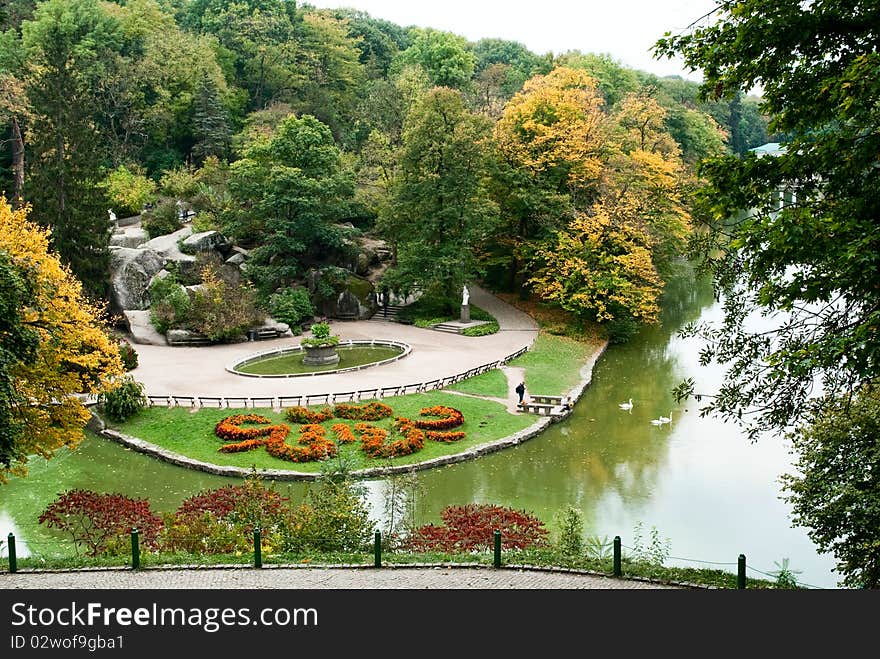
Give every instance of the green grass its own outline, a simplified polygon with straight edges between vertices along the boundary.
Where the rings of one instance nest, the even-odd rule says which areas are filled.
[[[497,369],[488,372],[451,385],[448,389],[474,395],[485,396],[499,398],[507,398],[508,394],[508,386],[507,379],[503,372]]]
[[[596,346],[590,343],[581,342],[562,336],[553,335],[541,332],[528,352],[510,362],[510,366],[524,367],[527,394],[560,395],[566,393],[580,382],[580,372],[589,357],[595,352]]]
[[[370,364],[395,357],[401,353],[402,349],[387,347],[344,347],[337,349],[340,359],[338,363],[321,366],[311,366],[303,364],[303,352],[296,352],[274,357],[270,356],[236,368],[240,372],[248,374],[269,375],[294,374],[337,370]]]
[[[285,423],[293,428],[287,443],[295,442],[299,425],[285,421],[283,415],[270,410],[216,409],[208,408],[196,409],[155,407],[145,409],[122,424],[110,426],[128,435],[134,436],[169,450],[197,460],[219,465],[228,465],[248,469],[282,469],[312,473],[321,472],[320,462],[295,463],[271,457],[263,447],[241,453],[221,453],[217,450],[224,442],[215,436],[213,430],[216,423],[227,416],[239,413],[258,413],[277,423]],[[339,457],[351,459],[351,469],[355,470],[399,464],[412,464],[438,457],[458,453],[478,445],[504,438],[531,425],[536,420],[531,415],[512,415],[499,403],[442,392],[431,392],[387,399],[383,401],[393,408],[395,416],[418,418],[420,409],[435,405],[447,405],[463,411],[465,424],[457,429],[468,433],[464,439],[450,444],[426,441],[424,449],[411,455],[387,459],[374,459],[364,455],[359,442],[340,446]],[[353,425],[353,420],[333,419],[324,423],[329,438],[334,436],[329,426],[341,422]],[[381,427],[390,427],[392,419],[383,419],[373,423]]]

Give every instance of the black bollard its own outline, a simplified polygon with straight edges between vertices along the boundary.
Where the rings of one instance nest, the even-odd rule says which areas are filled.
[[[621,540],[620,536],[615,536],[613,546],[613,576],[618,577],[622,576],[621,561]]]
[[[740,554],[738,558],[737,588],[738,589],[746,589],[746,558],[744,554]]]
[[[377,530],[374,537],[374,567],[381,567],[381,532]]]
[[[254,554],[254,568],[262,568],[261,547],[261,531],[259,528],[255,528],[253,532]]]
[[[10,573],[15,573],[17,570],[17,564],[15,544],[15,538],[11,531],[8,535],[8,553],[9,569]]]
[[[501,534],[500,530],[494,530],[494,568],[501,568]]]
[[[139,543],[139,533],[136,528],[132,528],[131,531],[132,569],[138,569],[140,566]]]

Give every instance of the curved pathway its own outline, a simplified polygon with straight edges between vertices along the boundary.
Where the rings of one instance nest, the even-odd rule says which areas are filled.
[[[144,385],[146,394],[153,396],[262,397],[351,392],[357,390],[407,385],[456,375],[487,363],[500,360],[517,351],[532,344],[539,330],[532,318],[479,287],[474,285],[471,290],[471,302],[492,314],[499,322],[500,332],[482,337],[469,337],[385,321],[331,321],[331,331],[342,339],[382,339],[404,341],[414,348],[410,355],[393,363],[345,373],[286,378],[259,378],[236,375],[226,371],[225,367],[256,353],[298,344],[302,337],[291,337],[262,341],[199,347],[174,347],[137,344],[139,366],[130,374]]]

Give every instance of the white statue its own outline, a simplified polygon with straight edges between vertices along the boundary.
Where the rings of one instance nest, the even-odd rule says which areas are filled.
[[[115,223],[117,219],[117,217],[115,213],[114,213],[112,209],[108,209],[109,218],[111,223]]]
[[[468,305],[469,301],[469,293],[468,289],[466,285],[464,285],[462,295],[462,306],[464,306]]]

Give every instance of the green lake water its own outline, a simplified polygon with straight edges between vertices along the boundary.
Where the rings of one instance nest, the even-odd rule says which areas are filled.
[[[830,589],[837,585],[832,556],[820,555],[802,528],[792,528],[787,504],[781,501],[777,477],[791,468],[792,459],[782,438],[764,437],[752,445],[737,427],[711,418],[701,418],[693,402],[676,407],[670,389],[685,377],[694,377],[698,391],[707,392],[720,383],[721,371],[697,365],[698,341],[678,338],[674,331],[688,321],[721,317],[708,285],[683,278],[668,286],[661,326],[646,328],[626,346],[612,346],[594,367],[593,380],[571,416],[526,443],[476,460],[418,473],[423,494],[415,501],[415,516],[419,523],[437,522],[444,506],[472,502],[495,503],[529,511],[552,526],[556,513],[571,504],[583,512],[586,534],[611,537],[619,534],[625,547],[634,544],[634,528],[641,522],[645,542],[649,540],[652,527],[671,542],[669,565],[722,568],[735,573],[738,554],[746,554],[749,577],[764,577],[787,557],[801,583]],[[36,458],[31,464],[31,476],[0,487],[0,539],[14,531],[20,555],[47,553],[55,546],[50,535],[36,523],[38,515],[59,491],[74,488],[114,491],[150,499],[156,511],[172,510],[185,498],[201,490],[237,481],[168,465],[93,436],[73,452],[66,452],[48,462]],[[370,504],[378,521],[387,483],[379,480],[366,482]],[[307,486],[301,483],[277,483],[278,490],[298,500]],[[671,424],[653,427],[649,421],[673,410]],[[632,411],[621,410],[617,404],[633,398]]]

